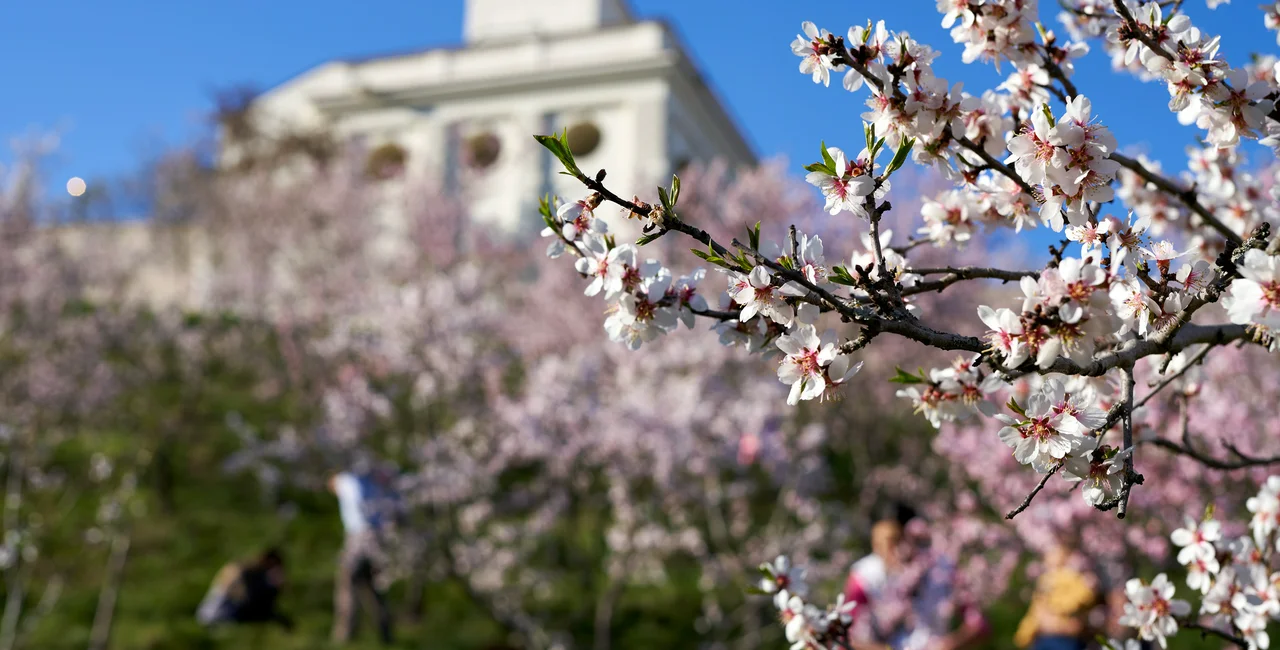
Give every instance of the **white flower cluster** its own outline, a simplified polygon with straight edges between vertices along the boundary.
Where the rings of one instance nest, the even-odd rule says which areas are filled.
[[[986,395],[1004,386],[1004,382],[995,374],[985,374],[978,368],[973,360],[959,357],[948,368],[933,368],[926,377],[902,374],[897,381],[909,382],[908,386],[896,392],[898,396],[911,400],[915,411],[920,413],[936,428],[941,426],[942,422],[952,422],[985,409],[990,410]]]
[[[554,258],[571,247],[576,254],[575,269],[589,282],[583,293],[589,296],[601,295],[609,304],[604,327],[610,338],[634,350],[676,329],[682,321],[691,330],[697,314],[708,312],[708,303],[697,287],[706,275],[702,269],[678,278],[656,259],[638,260],[638,249],[632,244],[617,244],[606,233],[608,228],[591,213],[601,202],[598,193],[543,214],[549,224],[542,234],[557,238],[547,253]],[[724,345],[742,345],[750,350],[781,354],[778,379],[791,387],[788,404],[830,396],[862,367],[839,349],[830,334],[820,337],[814,324],[821,310],[814,302],[804,300],[811,292],[797,281],[786,280],[763,264],[746,273],[721,267],[730,280],[721,308],[738,308],[736,319],[723,318],[715,327]],[[761,254],[778,260],[814,286],[831,290],[821,238],[798,233],[794,256],[783,254],[777,243],[765,242]]]
[[[1273,350],[1279,345],[1277,341],[1280,337],[1280,256],[1272,255],[1260,250],[1253,249],[1246,252],[1242,263],[1238,269],[1242,277],[1231,283],[1223,302],[1231,321],[1237,324],[1254,324],[1270,336]]]
[[[1121,624],[1137,628],[1141,639],[1149,641],[1157,641],[1163,649],[1167,646],[1167,637],[1176,634],[1179,628],[1176,618],[1188,615],[1192,609],[1186,601],[1174,599],[1176,588],[1162,572],[1149,584],[1135,578],[1128,581],[1125,586],[1125,591],[1129,601],[1125,606],[1125,612],[1120,620]]]
[[[1033,26],[1038,20],[1038,0],[937,0],[937,9],[943,16],[942,26],[951,29],[952,40],[964,46],[963,60],[967,63],[978,61],[1010,61],[1019,66],[1034,65],[1037,61],[1036,33]]]
[[[1046,473],[1069,456],[1088,461],[1098,441],[1091,433],[1106,421],[1106,412],[1096,406],[1096,395],[1089,385],[1076,392],[1068,392],[1062,381],[1050,377],[1029,399],[1026,407],[1019,412],[1017,418],[997,413],[996,418],[1006,425],[999,431],[999,438],[1013,450],[1014,458],[1021,463],[1031,465],[1037,472]],[[1094,477],[1091,470],[1081,479]]]
[[[1274,84],[1251,79],[1245,69],[1233,68],[1220,56],[1220,37],[1203,34],[1186,14],[1176,13],[1166,18],[1160,2],[1141,3],[1125,0],[1124,5],[1132,20],[1112,20],[1106,30],[1106,41],[1120,67],[1140,70],[1148,77],[1161,79],[1166,83],[1170,97],[1169,109],[1177,114],[1182,124],[1195,124],[1206,132],[1206,140],[1214,146],[1231,146],[1237,144],[1241,137],[1252,138],[1280,133],[1280,123],[1267,117],[1273,107]],[[1272,25],[1272,11],[1267,11],[1267,26]],[[1093,20],[1101,22],[1106,14],[1096,14]],[[1077,12],[1075,18],[1091,19]]]
[[[800,401],[828,396],[861,368],[861,362],[854,363],[850,355],[840,353],[830,333],[820,337],[814,324],[821,310],[814,303],[795,300],[805,298],[810,291],[796,281],[782,281],[766,266],[760,265],[753,268],[749,274],[725,269],[729,279],[728,296],[740,309],[737,327],[724,322],[721,326],[722,342],[729,344],[738,343],[732,335],[725,341],[725,332],[742,332],[742,327],[767,335],[771,323],[787,331],[774,340],[774,347],[783,354],[778,370],[779,380],[791,386],[787,404],[794,405]],[[826,289],[835,287],[829,281],[821,238],[798,233],[795,259],[782,254],[779,245],[765,241],[762,254],[783,262],[796,270],[812,285]],[[799,304],[794,309],[789,299]],[[751,327],[753,319],[761,322]]]
[[[1046,104],[1032,113],[1030,121],[1008,143],[1010,155],[1006,162],[1011,163],[1028,183],[1040,186],[1044,200],[1040,215],[1043,222],[1058,232],[1062,231],[1065,221],[1077,226],[1087,223],[1092,217],[1086,204],[1090,202],[1105,203],[1114,199],[1114,192],[1110,185],[1120,167],[1107,156],[1115,150],[1117,143],[1109,129],[1093,121],[1091,101],[1082,96],[1077,96],[1067,103],[1065,113],[1055,121]]]
[[[556,238],[548,249],[549,257],[559,257],[570,245],[578,254],[574,268],[590,281],[584,292],[588,296],[602,295],[610,304],[604,328],[612,340],[623,343],[633,350],[677,328],[682,321],[691,329],[696,313],[707,309],[706,299],[699,294],[697,285],[705,276],[703,269],[677,278],[657,260],[639,261],[636,246],[629,244],[616,245],[607,234],[607,225],[592,212],[600,203],[600,196],[594,193],[585,199],[560,206],[554,216],[544,215],[549,224],[542,235]]]
[[[1242,639],[1251,649],[1266,649],[1271,644],[1267,628],[1269,621],[1280,619],[1280,573],[1275,570],[1280,540],[1280,475],[1268,478],[1256,496],[1247,500],[1246,507],[1252,514],[1248,535],[1233,538],[1224,535],[1222,524],[1208,516],[1198,521],[1188,517],[1183,527],[1172,532],[1171,541],[1180,549],[1176,560],[1186,568],[1186,585],[1200,596],[1199,615],[1208,618],[1206,626],[1223,634]],[[1192,605],[1176,598],[1176,586],[1161,573],[1149,584],[1135,578],[1125,585],[1129,601],[1122,623],[1138,629],[1141,639],[1157,641],[1164,648],[1167,638],[1177,633],[1181,623],[1191,622]]]
[[[844,594],[839,594],[835,603],[825,610],[807,602],[808,588],[804,581],[804,568],[794,567],[786,556],[778,556],[774,562],[762,564],[760,570],[763,576],[760,585],[760,592],[772,596],[790,646],[791,650],[839,650],[847,647],[848,630],[852,623],[852,612],[856,603],[844,601]]]

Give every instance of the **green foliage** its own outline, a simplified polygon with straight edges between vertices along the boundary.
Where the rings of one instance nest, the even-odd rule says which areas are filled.
[[[920,384],[929,383],[922,369],[916,374],[908,373],[899,367],[895,368],[896,374],[889,381],[893,383],[906,384]]]
[[[832,273],[827,277],[831,282],[847,286],[857,286],[857,281],[850,273],[847,268],[836,264],[832,269]]]
[[[556,135],[534,135],[535,140],[551,152],[562,164],[566,171],[561,173],[576,177],[584,176],[577,166],[567,140],[567,131]]]
[[[905,163],[916,141],[914,138],[905,138],[900,144],[885,172],[886,177],[901,168]]]

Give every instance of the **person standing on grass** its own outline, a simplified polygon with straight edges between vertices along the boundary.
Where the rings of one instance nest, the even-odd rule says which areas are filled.
[[[392,642],[391,616],[377,579],[384,560],[383,534],[391,522],[393,497],[391,491],[372,475],[341,472],[331,477],[328,483],[329,490],[337,497],[340,514],[345,533],[344,543],[338,562],[334,599],[335,615],[332,637],[335,642],[343,643],[349,641],[354,633],[358,622],[357,600],[361,601],[362,608],[375,619],[382,643],[389,646]]]
[[[1044,572],[1037,580],[1031,604],[1015,635],[1015,645],[1032,650],[1084,650],[1095,635],[1089,623],[1090,614],[1099,600],[1098,580],[1088,566],[1086,559],[1077,553],[1070,539],[1064,536],[1049,548],[1044,557]]]
[[[958,596],[954,564],[944,555],[936,552],[927,541],[928,527],[906,504],[888,504],[877,517],[871,531],[872,553],[852,565],[846,584],[844,601],[856,604],[848,643],[853,650],[964,650],[980,646],[989,634],[989,626],[979,609]]]

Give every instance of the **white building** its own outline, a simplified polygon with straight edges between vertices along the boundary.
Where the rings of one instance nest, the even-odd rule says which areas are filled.
[[[542,227],[536,215],[537,198],[548,193],[575,197],[584,191],[575,180],[557,174],[559,165],[536,144],[531,135],[571,129],[580,167],[589,173],[607,166],[610,184],[620,192],[650,194],[685,162],[720,158],[732,164],[754,164],[752,149],[690,60],[670,26],[660,21],[635,21],[624,0],[465,0],[464,45],[320,65],[265,93],[253,106],[267,124],[329,128],[342,137],[364,141],[372,151],[391,143],[411,174],[435,174],[445,186],[469,195],[474,218],[516,235]]]
[[[512,236],[528,236],[543,226],[536,209],[541,195],[581,196],[585,189],[575,180],[559,174],[560,166],[531,136],[568,129],[579,166],[589,174],[607,167],[610,188],[654,200],[656,189],[687,161],[721,159],[733,165],[755,164],[752,150],[684,51],[670,25],[657,21],[635,21],[624,0],[465,0],[464,43],[460,46],[318,65],[262,95],[251,106],[255,124],[268,132],[320,130],[345,141],[362,141],[370,153],[390,149],[410,179],[428,178],[466,197],[472,219]],[[139,222],[127,224],[76,226],[55,229],[54,234],[68,251],[88,251],[109,238],[112,250],[125,251],[134,266],[124,296],[154,304],[202,308],[214,303],[216,280],[238,257],[222,255],[197,224],[175,227]],[[389,260],[413,243],[393,208],[369,216],[381,225],[375,256]],[[232,163],[240,153],[230,144],[222,151],[223,163]],[[613,222],[624,237],[638,234],[636,227]]]

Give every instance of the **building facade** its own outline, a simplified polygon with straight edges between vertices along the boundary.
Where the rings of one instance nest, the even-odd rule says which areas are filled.
[[[754,164],[754,153],[723,106],[709,89],[669,25],[659,21],[636,21],[624,0],[466,0],[462,45],[351,61],[332,61],[307,71],[262,95],[252,107],[267,126],[328,128],[342,139],[360,141],[372,152],[393,150],[411,177],[433,176],[446,188],[466,195],[474,219],[510,234],[524,234],[542,227],[536,213],[537,199],[546,193],[575,196],[583,191],[577,181],[558,174],[557,163],[536,144],[531,135],[568,130],[580,166],[589,172],[607,166],[611,182],[620,192],[649,193],[687,161],[721,159],[733,165]]]
[[[315,130],[336,137],[339,143],[360,143],[371,160],[383,155],[400,173],[382,186],[394,197],[397,178],[430,183],[464,199],[471,220],[465,228],[480,227],[506,237],[532,237],[543,226],[536,207],[543,194],[580,197],[584,190],[576,180],[560,174],[559,163],[533,140],[533,134],[567,131],[580,167],[589,173],[607,167],[611,189],[653,198],[655,185],[668,184],[672,173],[688,162],[720,159],[734,166],[755,164],[754,154],[722,104],[704,82],[670,26],[660,21],[636,21],[624,0],[465,0],[462,45],[351,61],[333,61],[312,68],[254,99],[249,107],[256,128],[267,135]],[[217,280],[249,262],[273,267],[275,260],[242,259],[253,251],[222,251],[200,224],[167,225],[143,222],[57,227],[51,233],[66,250],[87,252],[100,246],[127,253],[133,267],[124,298],[196,310],[218,305]],[[369,215],[379,231],[372,256],[391,261],[414,245],[405,220],[389,202]],[[228,167],[246,153],[227,138],[219,154]],[[307,280],[286,269],[271,279],[293,285]],[[638,235],[638,224],[612,223],[622,237]]]

